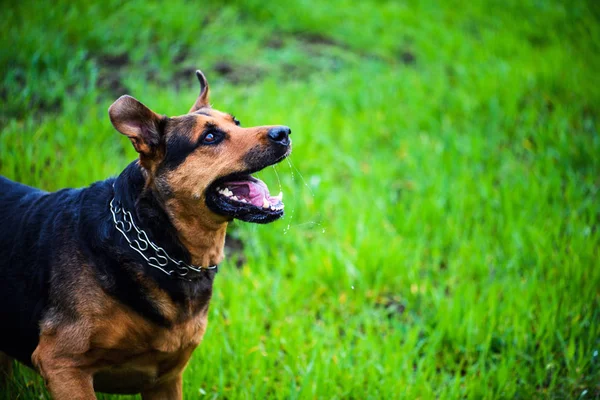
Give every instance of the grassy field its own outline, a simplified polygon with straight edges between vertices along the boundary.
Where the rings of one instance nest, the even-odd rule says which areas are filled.
[[[111,127],[106,108],[121,94],[131,94],[158,112],[173,115],[186,113],[198,92],[193,70],[203,68],[211,85],[213,107],[235,114],[245,125],[286,124],[293,129],[294,151],[289,162],[259,174],[273,188],[282,185],[286,206],[285,219],[264,227],[235,222],[230,233],[243,244],[243,252],[232,252],[217,277],[207,333],[185,374],[185,398],[232,399],[600,399],[600,5],[594,1],[402,1],[325,2],[256,0],[194,3],[176,0],[153,6],[144,1],[91,3],[83,1],[36,2],[25,0],[5,2],[0,21],[0,175],[49,190],[82,186],[118,173],[136,156],[128,141]],[[12,399],[49,398],[40,379],[20,366],[15,379],[3,395]]]

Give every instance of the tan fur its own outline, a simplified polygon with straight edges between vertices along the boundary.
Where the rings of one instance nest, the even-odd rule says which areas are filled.
[[[170,306],[168,296],[155,287],[151,289],[158,300],[164,304],[173,321],[183,319],[168,329],[154,325],[108,296],[97,286],[89,281],[77,292],[79,319],[71,323],[55,325],[53,320],[45,321],[41,328],[40,342],[32,357],[33,362],[46,381],[49,389],[55,398],[61,399],[64,392],[73,395],[81,392],[81,398],[93,398],[93,390],[81,390],[85,387],[89,388],[93,382],[96,390],[121,393],[152,392],[156,386],[176,385],[193,351],[201,341],[207,326],[207,308],[191,318],[182,318],[190,310],[178,310]],[[149,281],[142,285],[153,286]]]

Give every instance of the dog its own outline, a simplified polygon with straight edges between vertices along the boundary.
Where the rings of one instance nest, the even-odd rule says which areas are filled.
[[[283,216],[282,195],[272,196],[264,183],[250,174],[281,161],[291,153],[290,127],[284,126],[263,126],[243,128],[235,116],[210,108],[208,83],[201,71],[196,71],[201,92],[187,115],[173,117],[160,116],[134,98],[126,95],[116,100],[107,111],[116,130],[129,138],[140,157],[127,166],[118,177],[94,183],[84,189],[66,189],[49,193],[0,177],[0,307],[1,313],[0,346],[2,365],[7,366],[15,359],[39,371],[54,399],[95,399],[95,392],[127,394],[139,393],[146,399],[182,399],[182,374],[195,348],[199,345],[206,330],[208,309],[217,267],[224,259],[224,242],[228,223],[234,219],[266,224]]]

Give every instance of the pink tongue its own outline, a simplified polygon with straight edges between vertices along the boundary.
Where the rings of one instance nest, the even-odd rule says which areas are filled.
[[[271,197],[267,186],[261,181],[257,179],[256,181],[238,181],[226,182],[225,186],[234,193],[234,195],[241,199],[242,198],[254,205],[258,207],[262,207],[264,202],[263,199],[266,198],[271,204],[275,204],[279,201]]]

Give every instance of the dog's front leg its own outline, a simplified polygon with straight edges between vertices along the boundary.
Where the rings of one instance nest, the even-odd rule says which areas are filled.
[[[142,392],[142,400],[182,400],[182,376],[181,374],[149,390]]]
[[[69,368],[71,369],[45,370],[43,376],[46,382],[47,387],[54,400],[95,400],[96,398],[93,387],[93,380],[90,374],[75,368]]]
[[[96,400],[93,385],[93,376],[91,372],[82,368],[76,363],[74,358],[66,356],[56,349],[60,348],[56,345],[56,338],[42,335],[36,349],[32,355],[32,362],[44,379],[47,387],[54,400]]]

